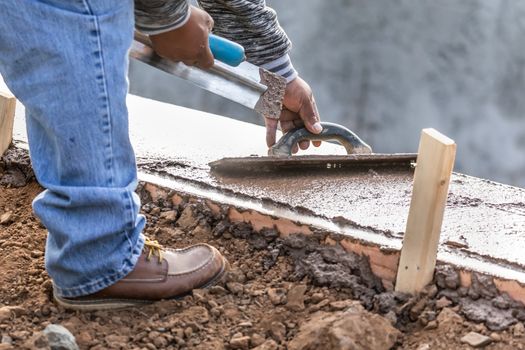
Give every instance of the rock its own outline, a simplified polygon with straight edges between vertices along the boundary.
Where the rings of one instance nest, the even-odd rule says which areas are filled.
[[[410,308],[409,316],[412,321],[416,321],[417,320],[419,316],[425,308],[427,303],[427,299],[425,298],[421,298],[423,299],[418,300],[414,306]]]
[[[443,308],[437,318],[437,323],[441,326],[450,326],[461,325],[463,322],[463,318],[451,309],[449,308]]]
[[[217,295],[219,296],[224,295],[227,293],[223,286],[216,285],[209,288],[209,290],[210,294]]]
[[[437,309],[443,309],[443,308],[451,306],[452,302],[447,298],[444,296],[437,300],[435,305]]]
[[[329,305],[330,302],[329,299],[325,299],[316,304],[311,306],[309,310],[312,313],[317,311],[328,305]]]
[[[454,290],[458,288],[460,284],[459,274],[452,266],[448,265],[437,265],[435,275],[436,284],[441,288],[453,289]]]
[[[332,311],[338,311],[343,310],[351,306],[356,303],[359,304],[361,303],[359,301],[349,300],[343,300],[341,301],[335,301],[330,303],[329,305],[329,309]]]
[[[502,338],[501,335],[495,332],[493,332],[489,335],[492,340],[497,342],[501,341]]]
[[[17,317],[26,314],[26,310],[23,308],[19,306],[2,306],[4,307],[0,307],[0,323],[3,323],[9,320],[13,317]]]
[[[286,290],[283,288],[269,288],[267,291],[270,300],[273,305],[285,304],[286,300]]]
[[[503,294],[496,297],[492,300],[492,304],[496,307],[500,309],[507,309],[511,306],[512,302],[512,300],[507,294]]]
[[[175,210],[170,210],[168,211],[163,212],[160,214],[160,218],[164,219],[166,222],[171,223],[175,222],[177,219],[178,212]]]
[[[182,212],[180,217],[177,221],[177,224],[180,228],[184,230],[188,230],[188,231],[194,228],[198,223],[196,218],[194,215],[194,211],[191,205],[188,205]]]
[[[424,329],[426,330],[430,330],[438,328],[438,324],[436,320],[433,320],[428,322]]]
[[[438,287],[435,285],[437,284],[430,284],[424,288],[424,292],[428,297],[428,298],[432,299],[436,296],[438,292]],[[426,345],[425,343],[424,345]]]
[[[393,327],[388,320],[376,314],[371,313],[367,311],[359,304],[355,304],[344,311],[339,311],[330,313],[321,311],[312,315],[309,320],[302,324],[296,336],[288,344],[288,350],[311,349],[320,349],[327,348],[328,343],[333,350],[353,349],[358,350],[388,349],[392,348],[396,343],[398,338],[401,334],[398,330]]]
[[[252,346],[256,347],[264,343],[266,339],[264,337],[257,333],[255,333],[251,335],[250,342]]]
[[[190,319],[200,324],[204,324],[208,322],[209,322],[209,314],[206,308],[202,306],[192,306],[187,310],[186,314],[188,319]]]
[[[296,312],[301,311],[305,309],[304,301],[305,297],[305,293],[307,289],[307,285],[296,285],[290,289],[287,295],[287,302],[286,307],[292,311]]]
[[[461,342],[466,343],[475,348],[483,347],[491,343],[492,341],[493,340],[489,337],[475,332],[471,332],[461,338]]]
[[[229,344],[232,349],[241,349],[246,350],[244,349],[249,349],[250,339],[250,337],[248,336],[237,336],[239,337],[234,337],[230,340]]]
[[[324,298],[324,294],[320,292],[318,292],[311,295],[310,301],[313,303],[317,303],[323,300]]]
[[[252,349],[253,350],[276,350],[278,349],[278,345],[274,340],[270,339],[269,339],[262,344]]]
[[[154,340],[153,338],[153,343],[157,348],[161,349],[167,347],[168,343],[168,341],[165,337],[158,335]]]
[[[271,324],[269,332],[270,336],[279,343],[283,343],[285,341],[286,337],[286,328],[284,324],[280,322],[275,321],[271,323]]]
[[[0,343],[0,350],[13,350],[16,349],[12,346],[14,345],[4,343]],[[33,349],[36,347],[31,347],[29,348]]]
[[[512,325],[511,331],[512,329],[512,334],[516,337],[523,337],[525,334],[525,327],[522,322],[518,322],[518,323],[513,326]]]
[[[46,337],[52,350],[78,350],[79,348],[77,344],[74,336],[64,327],[60,325],[54,324],[50,324],[44,329],[43,333]]]
[[[10,336],[6,335],[2,335],[1,342],[3,344],[11,344],[13,343],[13,339]]]
[[[241,283],[237,282],[228,282],[226,285],[227,289],[233,294],[238,295],[242,295],[244,291],[244,287]]]
[[[491,300],[481,299],[474,301],[465,298],[461,303],[461,310],[467,319],[476,322],[484,322],[489,329],[493,331],[498,331],[506,329],[517,322],[517,319],[513,317],[511,309],[506,310],[500,309],[492,305]]]
[[[0,217],[0,224],[5,225],[6,225],[12,222],[13,218],[13,213],[11,212],[4,212]]]
[[[184,335],[186,339],[192,338],[191,337],[193,334],[193,329],[190,327],[186,327],[183,332]]]
[[[431,348],[429,344],[422,344],[416,349],[419,350],[430,350]]]

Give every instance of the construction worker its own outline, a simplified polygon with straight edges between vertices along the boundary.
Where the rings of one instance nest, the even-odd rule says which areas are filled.
[[[46,268],[53,281],[55,301],[67,308],[88,310],[132,306],[182,295],[194,289],[211,285],[223,277],[228,268],[228,262],[214,247],[204,244],[176,250],[163,247],[142,234],[146,219],[139,213],[140,203],[136,193],[137,173],[134,153],[128,136],[128,115],[126,107],[128,55],[135,25],[139,31],[149,35],[156,53],[167,58],[203,68],[212,66],[213,58],[208,45],[208,34],[213,29],[219,35],[238,42],[245,47],[248,61],[284,76],[288,80],[280,123],[284,131],[303,124],[314,133],[322,131],[311,88],[298,76],[289,59],[290,42],[278,23],[275,12],[266,6],[264,0],[201,0],[199,8],[191,6],[185,0],[74,0],[3,0],[0,22],[0,72],[9,88],[26,107],[26,121],[32,164],[39,183],[47,189],[34,199],[33,210],[48,230],[45,261]],[[266,120],[268,146],[274,144],[277,121]]]

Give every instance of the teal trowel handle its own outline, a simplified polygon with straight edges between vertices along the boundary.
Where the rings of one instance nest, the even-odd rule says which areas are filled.
[[[237,66],[245,60],[244,48],[240,45],[236,43],[221,37],[217,36],[213,34],[209,34],[209,45],[213,55],[215,59],[216,59],[231,66]]]

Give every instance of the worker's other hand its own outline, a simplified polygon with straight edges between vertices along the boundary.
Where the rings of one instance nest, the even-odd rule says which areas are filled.
[[[190,15],[189,19],[182,27],[163,33],[150,36],[153,48],[159,56],[170,59],[174,61],[180,61],[189,66],[195,66],[206,69],[211,67],[214,63],[214,59],[209,46],[208,36],[214,25],[214,21],[210,15],[204,11],[194,6],[190,6]]]
[[[285,133],[294,128],[304,126],[312,133],[317,134],[322,131],[322,127],[320,123],[319,115],[313,94],[309,85],[302,78],[298,77],[287,84],[283,101],[283,108],[279,120],[267,118],[265,118],[266,130],[266,141],[269,148],[276,143],[276,132],[280,122],[282,132]],[[299,147],[304,150],[308,148],[310,143],[309,141],[303,141],[294,146],[293,153],[297,153]],[[316,147],[320,146],[321,141],[314,141],[313,143]]]

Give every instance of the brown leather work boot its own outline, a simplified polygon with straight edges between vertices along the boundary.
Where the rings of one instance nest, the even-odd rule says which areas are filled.
[[[199,244],[182,249],[170,249],[162,247],[157,241],[152,241],[146,238],[144,249],[134,269],[125,277],[114,284],[94,294],[73,298],[65,298],[54,294],[55,301],[66,308],[80,310],[96,310],[121,308],[148,304],[157,300],[175,298],[186,295],[194,289],[210,287],[220,281],[225,275],[229,268],[229,264],[216,248],[206,244]]]

